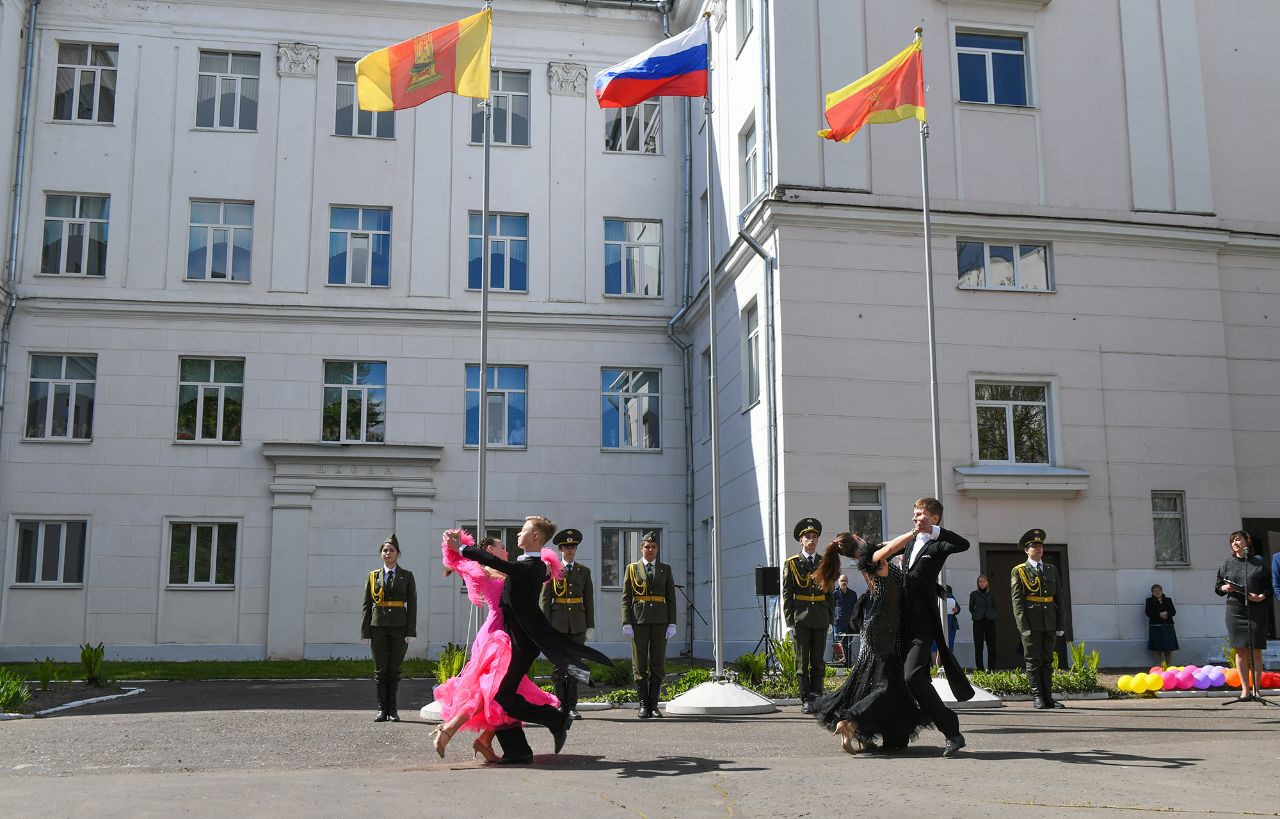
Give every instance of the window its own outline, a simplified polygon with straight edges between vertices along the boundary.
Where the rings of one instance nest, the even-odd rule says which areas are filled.
[[[1028,78],[1025,37],[1020,34],[994,34],[957,31],[955,37],[960,101],[1020,106],[1028,105]]]
[[[703,416],[702,431],[704,440],[710,439],[712,428],[712,394],[713,388],[711,351],[709,347],[701,355],[704,390],[703,403]]]
[[[1033,383],[1001,383],[979,382],[975,384],[975,413],[979,463],[996,464],[1039,464],[1046,465],[1050,463],[1049,438],[1048,385]]]
[[[15,582],[37,584],[82,584],[84,579],[87,522],[82,520],[17,520],[18,541]]]
[[[758,154],[756,140],[756,127],[753,119],[739,137],[742,160],[741,179],[742,203],[744,207],[755,199],[759,192],[758,173]]]
[[[968,289],[1019,290],[1047,291],[1051,289],[1051,275],[1048,246],[1043,244],[987,243],[978,241],[958,240],[957,245],[958,273],[958,287]]]
[[[518,536],[524,524],[503,525],[486,522],[486,537],[495,537],[501,540],[506,549],[510,560],[517,560],[523,551],[518,544]],[[460,527],[474,538],[476,537],[476,524],[465,524]],[[459,590],[465,594],[465,586]]]
[[[489,213],[489,223],[490,291],[528,292],[528,216],[524,214],[501,214]],[[483,244],[482,217],[480,212],[469,212],[469,244],[468,289],[480,290],[482,286],[483,268],[482,264]]]
[[[495,70],[491,72],[491,95],[492,110],[491,141],[495,145],[530,146],[530,75],[528,71]],[[484,139],[484,110],[478,106],[472,114],[471,143],[480,144]]]
[[[246,282],[250,281],[253,213],[254,207],[252,203],[192,200],[190,204],[190,221],[186,278],[190,280],[216,280]]]
[[[648,532],[656,532],[659,544],[662,544],[662,530],[654,527],[630,528],[617,528],[607,527],[601,529],[601,586],[608,588],[621,588],[624,578],[625,566],[642,558],[640,546],[643,535]]]
[[[335,135],[346,136],[373,137],[387,139],[394,139],[394,112],[377,112],[365,111],[358,106],[356,92],[355,60],[347,59],[337,59],[337,70]]]
[[[602,447],[610,449],[656,449],[660,447],[660,372],[655,370],[602,369],[602,396],[601,405]]]
[[[118,58],[118,47],[114,45],[99,45],[59,43],[53,115],[54,121],[112,123],[114,119]]]
[[[171,522],[170,534],[169,585],[210,586],[234,586],[236,579],[236,563],[238,524],[234,522]]]
[[[211,442],[239,442],[241,438],[241,423],[243,399],[244,359],[181,358],[177,414],[176,439],[180,441]]]
[[[870,543],[877,544],[884,541],[884,526],[885,516],[883,502],[883,488],[879,486],[869,486],[849,485],[849,531]]]
[[[527,368],[520,366],[499,366],[489,365],[486,370],[487,382],[484,399],[488,402],[486,445],[505,447],[526,447]],[[475,446],[479,444],[479,416],[480,412],[479,365],[467,365],[465,376],[466,445]]]
[[[1170,491],[1154,491],[1151,495],[1156,564],[1189,564],[1187,544],[1187,529],[1185,515],[1185,493]]]
[[[28,439],[69,440],[91,440],[95,394],[96,372],[96,356],[32,354],[31,359],[31,371],[25,435]]]
[[[324,367],[322,440],[328,442],[355,443],[383,443],[385,438],[386,386],[386,363],[382,362],[326,361]]]
[[[199,57],[199,67],[196,112],[196,127],[248,131],[257,130],[260,64],[260,54],[201,50]]]
[[[661,296],[661,222],[606,219],[604,223],[605,239],[605,295],[653,297]]]
[[[736,26],[737,46],[740,50],[753,30],[755,13],[754,8],[754,0],[736,0]]]
[[[620,108],[605,109],[605,151],[610,152],[657,154],[661,152],[661,100],[645,101],[635,106]]]
[[[41,274],[62,275],[104,276],[108,238],[108,228],[110,197],[105,195],[59,194],[46,194],[46,206],[41,266]]]
[[[331,206],[331,226],[329,242],[328,285],[373,286],[384,287],[389,285],[391,225],[391,209],[385,208],[342,206]]]
[[[748,407],[758,402],[760,397],[760,335],[757,303],[753,301],[742,313],[743,347],[743,371],[744,407]]]

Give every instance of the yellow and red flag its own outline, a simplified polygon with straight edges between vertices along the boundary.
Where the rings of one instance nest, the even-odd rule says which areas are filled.
[[[841,142],[848,141],[865,123],[891,123],[912,117],[925,122],[925,99],[923,78],[921,40],[917,39],[912,44],[878,68],[847,86],[826,96],[825,116],[830,128],[817,132],[821,137]]]
[[[479,13],[367,55],[356,63],[358,103],[366,111],[389,111],[416,106],[444,93],[484,99],[489,97],[492,23],[490,8]]]

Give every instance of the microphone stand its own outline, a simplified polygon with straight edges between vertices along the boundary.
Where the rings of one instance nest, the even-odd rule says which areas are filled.
[[[1255,654],[1253,622],[1251,617],[1252,605],[1250,599],[1249,584],[1251,563],[1250,559],[1251,555],[1246,551],[1244,566],[1244,586],[1224,578],[1224,583],[1234,588],[1240,589],[1244,597],[1248,639],[1249,665],[1250,686],[1253,692],[1252,701],[1264,706],[1275,706],[1276,704],[1262,697],[1259,690],[1261,671],[1258,667],[1261,658]],[[1234,705],[1248,700],[1234,699],[1220,704],[1223,706]]]
[[[700,612],[684,590],[684,586],[677,584],[675,586],[680,592],[688,604],[689,608],[695,613],[704,624],[708,626],[710,625]]]

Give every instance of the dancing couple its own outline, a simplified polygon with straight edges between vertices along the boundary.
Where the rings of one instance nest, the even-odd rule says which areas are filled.
[[[571,641],[553,629],[539,608],[539,594],[549,576],[558,578],[563,574],[560,559],[554,550],[545,547],[555,534],[555,524],[541,516],[527,517],[516,541],[523,552],[516,561],[509,560],[504,545],[497,538],[486,538],[479,546],[462,530],[445,531],[441,549],[446,568],[461,574],[473,604],[489,606],[489,613],[471,646],[471,656],[460,674],[435,688],[435,699],[440,702],[442,723],[433,736],[434,748],[442,758],[447,745],[459,728],[480,733],[471,747],[488,762],[504,764],[530,764],[534,756],[520,723],[540,724],[551,731],[556,754],[562,748],[574,718],[555,696],[540,689],[526,676],[533,662],[541,652],[562,672],[589,685],[588,660],[609,664],[611,659],[596,650]],[[495,737],[503,752],[500,757],[491,746]]]
[[[947,556],[970,548],[967,540],[941,526],[942,504],[934,498],[922,498],[914,504],[913,529],[886,543],[875,546],[849,533],[841,533],[829,544],[815,573],[824,590],[830,591],[839,579],[841,556],[855,559],[868,587],[859,656],[841,689],[821,697],[812,708],[819,723],[839,735],[844,751],[876,750],[875,738],[880,737],[885,751],[903,750],[922,728],[933,724],[947,739],[943,757],[954,757],[965,744],[956,715],[942,703],[930,677],[930,647],[935,641],[951,690],[959,702],[973,698],[973,689],[947,646],[937,608],[937,579]],[[889,560],[902,552],[901,566]]]

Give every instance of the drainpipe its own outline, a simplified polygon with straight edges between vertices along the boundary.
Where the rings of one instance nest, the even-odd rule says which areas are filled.
[[[768,517],[769,533],[766,552],[778,567],[781,583],[783,568],[782,540],[779,536],[778,481],[778,417],[776,397],[774,294],[773,282],[777,269],[777,260],[762,247],[757,240],[745,231],[740,231],[739,236],[765,263],[764,289],[766,333],[765,337],[766,379],[766,398],[768,405],[769,440],[768,445]]]
[[[28,9],[22,88],[15,160],[14,182],[11,206],[11,226],[4,284],[2,291],[5,304],[2,330],[0,328],[0,429],[3,425],[11,331],[17,303],[16,286],[16,265],[21,216],[28,122],[34,61],[35,26],[40,0],[31,0]]]
[[[770,196],[773,187],[771,115],[771,80],[770,63],[771,53],[770,48],[771,38],[769,6],[769,0],[760,0],[759,23],[761,100],[760,119],[762,124],[761,141],[762,191],[766,197]]]

